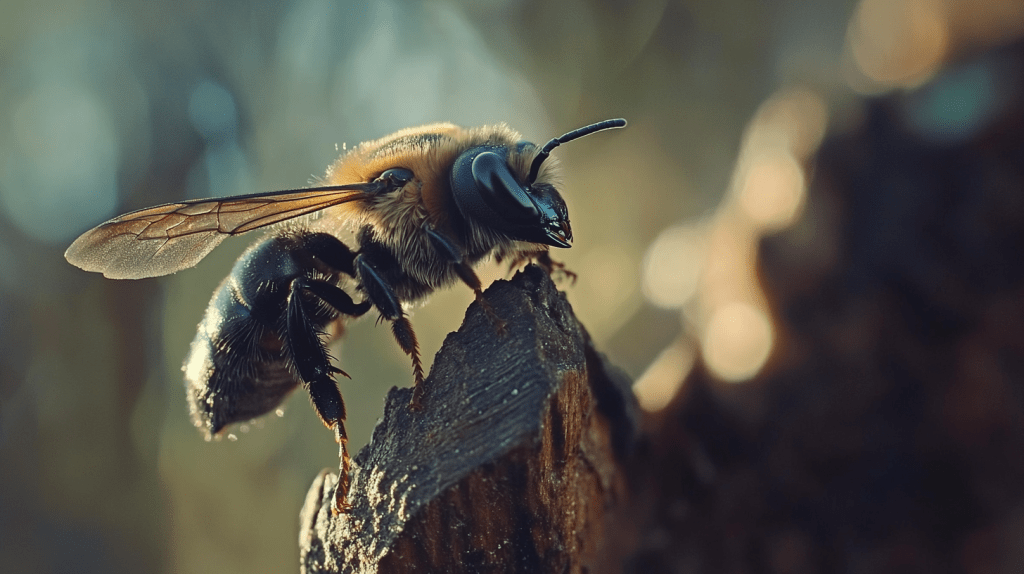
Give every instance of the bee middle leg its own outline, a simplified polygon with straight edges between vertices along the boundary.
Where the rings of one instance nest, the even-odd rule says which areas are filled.
[[[302,278],[293,280],[287,302],[286,325],[286,342],[290,357],[310,396],[314,409],[324,425],[333,430],[340,450],[339,480],[335,492],[334,513],[346,513],[352,506],[346,501],[350,484],[351,460],[347,450],[346,411],[344,402],[333,377],[334,373],[347,374],[332,365],[319,328],[312,320],[315,310],[308,308],[313,302],[303,297],[303,293],[309,293],[321,299],[340,313],[355,316],[364,314],[371,306],[367,301],[357,304],[341,289],[330,283]]]
[[[504,335],[507,329],[507,323],[497,315],[489,303],[483,296],[481,281],[471,266],[466,263],[462,253],[455,243],[434,229],[429,223],[425,223],[423,227],[435,250],[453,265],[455,272],[463,282],[473,290],[477,302],[494,325],[498,333]]]
[[[382,318],[392,322],[392,332],[401,349],[411,357],[414,377],[414,390],[410,408],[419,411],[424,390],[423,381],[424,377],[417,340],[410,321],[403,312],[398,297],[393,288],[383,276],[362,253],[355,260],[355,266],[362,285],[369,299],[380,312]]]

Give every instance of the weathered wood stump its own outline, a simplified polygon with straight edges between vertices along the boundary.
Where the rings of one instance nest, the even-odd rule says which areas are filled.
[[[421,412],[408,409],[412,388],[392,388],[371,441],[355,458],[350,514],[335,516],[330,513],[336,476],[325,472],[312,485],[301,515],[301,561],[304,572],[602,572],[616,558],[608,555],[613,516],[627,495],[622,464],[635,434],[635,408],[627,377],[607,365],[573,315],[571,307],[544,271],[532,265],[509,281],[497,281],[484,296],[507,327],[502,333],[478,304],[471,305],[461,328],[446,339],[429,374]]]

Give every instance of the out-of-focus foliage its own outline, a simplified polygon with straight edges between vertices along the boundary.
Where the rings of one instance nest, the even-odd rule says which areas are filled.
[[[314,473],[337,464],[337,448],[298,394],[276,415],[233,429],[227,440],[206,444],[187,422],[179,367],[210,294],[250,239],[229,240],[195,269],[157,280],[117,282],[81,272],[64,263],[61,253],[78,233],[117,213],[182,198],[295,188],[318,176],[345,147],[411,125],[444,120],[470,125],[505,121],[537,143],[600,118],[627,117],[630,128],[559,147],[577,245],[559,255],[580,278],[567,292],[580,318],[614,360],[642,379],[641,396],[656,409],[658,380],[679,380],[699,340],[708,363],[723,379],[742,380],[756,372],[771,350],[773,325],[757,292],[752,260],[755,239],[801,217],[804,170],[831,115],[844,122],[857,115],[848,95],[919,86],[949,55],[1013,37],[1022,16],[1015,0],[963,3],[951,0],[750,2],[742,0],[375,2],[311,0],[278,3],[86,2],[7,2],[0,29],[0,439],[0,570],[15,572],[276,572],[297,567],[297,510]],[[367,440],[389,386],[411,384],[410,367],[387,333],[367,319],[353,323],[335,354],[354,380],[342,382],[355,449]],[[467,289],[439,293],[412,317],[428,362],[472,298]],[[921,132],[937,138],[957,137],[940,93],[920,93]],[[983,70],[959,83],[981,116],[992,93]]]

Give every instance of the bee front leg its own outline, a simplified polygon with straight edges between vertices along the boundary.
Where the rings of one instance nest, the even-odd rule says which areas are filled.
[[[500,318],[483,296],[482,286],[479,278],[471,266],[467,264],[461,251],[455,243],[434,229],[430,222],[425,222],[423,228],[436,252],[451,263],[456,273],[464,283],[474,291],[477,302],[491,320],[499,334],[504,335],[507,329],[507,323]]]
[[[361,254],[355,258],[356,271],[368,298],[380,312],[382,318],[391,321],[393,335],[404,352],[411,357],[415,383],[410,408],[418,411],[421,407],[421,400],[424,387],[423,382],[424,376],[416,337],[409,319],[404,315],[397,295],[391,286],[365,256]]]
[[[546,270],[548,274],[557,279],[568,279],[571,285],[575,285],[577,278],[577,274],[569,270],[564,263],[553,260],[548,249],[531,254],[532,258],[539,265]]]
[[[510,274],[524,264],[533,261],[543,268],[556,282],[560,282],[561,280],[568,279],[571,285],[575,285],[577,274],[566,268],[565,264],[552,259],[549,250],[545,249],[536,251],[521,253],[514,257],[509,263],[509,274]]]
[[[310,318],[309,300],[303,298],[303,293],[310,293],[320,298],[340,312],[349,315],[361,315],[369,309],[369,302],[355,304],[345,292],[332,284],[301,277],[293,280],[287,302],[286,325],[286,344],[291,359],[310,396],[314,409],[324,425],[333,430],[340,450],[340,464],[338,484],[335,491],[334,513],[346,513],[351,507],[347,500],[350,483],[351,460],[347,451],[346,412],[344,401],[333,378],[333,373],[347,374],[331,365],[330,358],[317,326]]]

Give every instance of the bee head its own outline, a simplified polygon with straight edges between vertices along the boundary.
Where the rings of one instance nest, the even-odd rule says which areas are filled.
[[[570,247],[571,235],[567,209],[563,200],[554,187],[548,184],[533,185],[520,183],[513,174],[508,162],[509,150],[503,146],[485,145],[471,148],[460,155],[453,166],[451,174],[451,187],[456,204],[464,217],[504,233],[514,239],[562,247]]]
[[[535,156],[525,183],[518,180],[508,162],[510,151],[506,146],[488,145],[477,146],[464,151],[454,163],[450,176],[453,195],[460,211],[464,217],[489,226],[515,239],[565,248],[571,247],[572,234],[565,202],[552,184],[536,181],[542,164],[554,148],[561,144],[601,130],[624,126],[626,122],[621,120],[609,120],[581,128],[549,141]],[[537,147],[524,141],[516,146],[520,152]]]

